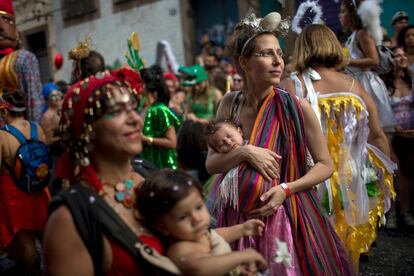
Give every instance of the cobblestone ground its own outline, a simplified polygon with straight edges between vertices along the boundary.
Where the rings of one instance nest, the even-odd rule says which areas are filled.
[[[414,275],[414,229],[406,228],[393,231],[389,230],[379,230],[376,246],[370,250],[368,261],[360,261],[360,275],[379,276],[410,275]]]

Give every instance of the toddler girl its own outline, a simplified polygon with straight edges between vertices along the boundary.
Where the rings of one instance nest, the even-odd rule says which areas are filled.
[[[249,249],[237,252],[232,252],[228,243],[239,239],[244,236],[262,235],[264,225],[262,221],[255,219],[248,220],[245,223],[209,231],[210,215],[205,205],[202,193],[202,188],[199,182],[183,172],[165,169],[148,177],[137,191],[136,205],[140,215],[146,226],[156,233],[160,234],[168,244],[167,254],[185,275],[221,275],[229,273],[241,273],[249,275],[266,266],[266,262],[260,254],[253,249]]]

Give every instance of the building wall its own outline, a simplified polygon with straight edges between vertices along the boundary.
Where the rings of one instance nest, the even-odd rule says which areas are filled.
[[[408,13],[409,19],[409,24],[414,24],[414,1],[412,0],[384,0],[382,4],[383,13],[381,15],[381,22],[382,26],[386,28],[388,32],[389,36],[392,36],[394,32],[393,29],[390,24],[393,15],[398,11],[404,11]]]
[[[127,39],[133,31],[137,32],[139,36],[142,50],[141,55],[147,62],[147,66],[155,63],[156,53],[156,46],[158,41],[163,40],[169,41],[179,64],[184,64],[184,52],[179,0],[138,1],[134,0],[130,3],[126,9],[118,9],[122,6],[114,5],[112,0],[98,0],[98,12],[92,19],[79,21],[79,23],[71,21],[69,24],[62,19],[62,4],[61,0],[53,0],[53,5],[56,34],[56,51],[60,52],[64,55],[65,59],[64,65],[60,71],[56,72],[55,80],[62,79],[68,81],[70,80],[71,62],[67,60],[67,52],[76,46],[78,40],[82,40],[89,34],[92,36],[93,48],[99,52],[104,56],[107,65],[113,65],[117,59],[123,63],[127,63],[123,53],[127,48]]]
[[[52,58],[51,47],[54,43],[54,22],[50,15],[52,7],[51,0],[15,0],[13,3],[16,19],[16,25],[20,34],[20,38],[23,44],[23,48],[33,52],[38,58],[42,83],[49,81],[52,76]],[[40,33],[44,33],[42,37],[36,36],[36,41],[28,41],[28,37],[33,36]],[[38,46],[41,45],[41,49],[38,48],[34,49],[33,46]],[[43,40],[39,42],[38,37]]]

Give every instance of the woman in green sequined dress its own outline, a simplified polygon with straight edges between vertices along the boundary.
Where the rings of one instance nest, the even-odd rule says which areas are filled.
[[[191,87],[191,90],[187,97],[187,106],[186,119],[202,123],[208,123],[209,120],[215,117],[215,113],[217,105],[223,95],[218,89],[208,84],[207,75],[203,67],[199,65],[194,65],[192,66],[179,68],[182,78],[181,84],[184,86]]]
[[[174,126],[181,124],[176,115],[168,108],[169,96],[161,68],[158,66],[153,66],[149,68],[140,70],[141,76],[145,83],[145,95],[144,108],[147,108],[145,116],[142,140],[145,146],[141,155],[144,158],[151,161],[159,168],[167,168],[177,169],[178,167],[176,148],[177,142],[176,132]]]

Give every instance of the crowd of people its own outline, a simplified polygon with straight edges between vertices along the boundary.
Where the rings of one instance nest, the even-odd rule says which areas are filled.
[[[137,66],[126,65],[116,70],[107,70],[104,56],[92,49],[86,39],[67,54],[74,64],[69,83],[52,81],[41,86],[36,57],[20,46],[11,0],[0,4],[0,171],[0,265],[6,275],[324,275],[358,275],[360,256],[368,253],[376,240],[378,228],[414,227],[411,198],[414,178],[411,168],[414,161],[414,90],[412,81],[414,66],[414,26],[408,24],[409,15],[404,11],[397,12],[390,21],[395,34],[388,38],[367,14],[380,7],[375,0],[342,0],[338,18],[349,38],[342,43],[328,26],[317,24],[306,25],[296,39],[292,55],[285,57],[279,40],[289,32],[290,21],[273,12],[260,19],[252,13],[239,22],[223,47],[207,40],[194,64],[170,71],[157,64],[146,67],[140,63],[136,51]],[[380,53],[380,44],[388,48],[389,57]]]

